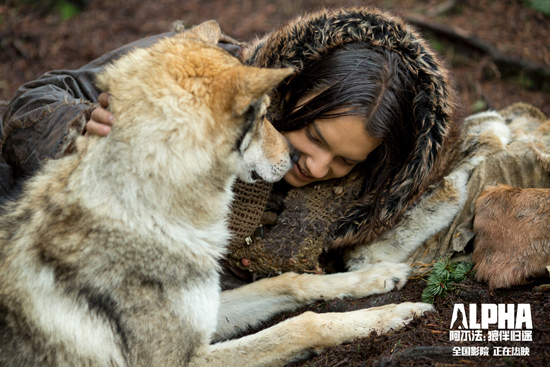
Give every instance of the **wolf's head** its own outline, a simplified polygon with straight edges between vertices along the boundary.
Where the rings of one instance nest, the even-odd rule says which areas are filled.
[[[265,94],[292,73],[292,69],[271,69],[246,66],[217,46],[221,31],[216,21],[209,21],[177,35],[162,40],[146,49],[137,49],[110,65],[97,79],[99,87],[111,94],[110,108],[116,118],[109,138],[131,150],[135,156],[132,162],[139,162],[141,175],[172,175],[175,180],[198,178],[199,182],[217,179],[220,186],[236,174],[245,181],[251,182],[260,178],[267,181],[278,181],[292,167],[298,155],[285,139],[264,117],[269,100]]]

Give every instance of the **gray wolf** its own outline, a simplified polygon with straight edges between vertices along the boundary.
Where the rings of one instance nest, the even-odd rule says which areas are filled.
[[[116,119],[109,138],[77,138],[74,154],[47,163],[41,172],[26,185],[21,199],[11,205],[0,226],[0,366],[278,366],[328,347],[368,335],[373,331],[384,332],[401,327],[413,317],[433,308],[423,303],[404,303],[340,314],[316,314],[308,312],[250,336],[228,341],[223,341],[281,311],[322,299],[347,296],[358,297],[389,291],[404,284],[409,270],[407,265],[380,263],[355,272],[322,276],[289,273],[220,294],[218,265],[230,236],[226,221],[232,197],[231,187],[237,176],[249,183],[259,177],[271,181],[279,180],[294,164],[295,154],[263,116],[268,102],[265,94],[293,71],[247,67],[216,46],[221,33],[215,22],[207,22],[147,48],[136,50],[111,65],[98,77],[99,86],[112,94],[110,107]]]

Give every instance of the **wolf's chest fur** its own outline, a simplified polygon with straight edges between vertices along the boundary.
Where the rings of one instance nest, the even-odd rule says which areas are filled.
[[[54,356],[60,347],[77,356],[81,363],[124,364],[125,352],[136,339],[147,338],[147,332],[140,335],[126,335],[120,330],[133,330],[123,313],[127,312],[149,314],[156,334],[169,335],[182,327],[195,330],[196,343],[204,342],[215,330],[219,295],[217,264],[229,235],[224,220],[219,220],[203,228],[196,228],[180,217],[172,216],[168,207],[166,213],[144,211],[141,207],[128,206],[129,199],[124,197],[124,187],[120,187],[120,195],[104,194],[106,198],[94,198],[95,190],[90,189],[87,172],[94,169],[94,165],[77,156],[50,163],[43,174],[30,183],[27,195],[4,220],[2,231],[4,244],[1,249],[0,277],[4,285],[0,291],[0,304],[12,310],[0,323],[8,326],[17,319],[26,319],[25,331],[37,342],[47,345],[45,354]],[[23,335],[11,335],[13,329],[4,327],[1,334],[8,338],[21,339]],[[32,345],[19,342],[17,354],[24,354]],[[129,177],[124,183],[132,185]],[[96,180],[95,185],[101,187],[101,182]],[[31,365],[35,362],[29,360],[24,363]]]

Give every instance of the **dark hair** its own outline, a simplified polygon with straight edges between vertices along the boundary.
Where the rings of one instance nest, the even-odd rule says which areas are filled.
[[[413,101],[415,94],[412,87],[414,80],[413,76],[407,69],[398,53],[384,49],[373,49],[372,45],[366,46],[360,43],[348,43],[325,55],[320,59],[305,65],[300,73],[278,87],[281,98],[280,114],[272,123],[279,131],[291,131],[303,128],[317,119],[330,118],[346,115],[356,115],[364,117],[366,133],[382,141],[380,146],[371,153],[366,161],[357,167],[363,178],[363,194],[370,193],[376,197],[371,208],[369,218],[375,222],[373,228],[381,228],[378,221],[380,207],[386,202],[390,194],[389,190],[396,175],[405,164],[414,147],[417,135],[414,122]],[[298,107],[297,103],[301,98],[310,95],[315,96]]]

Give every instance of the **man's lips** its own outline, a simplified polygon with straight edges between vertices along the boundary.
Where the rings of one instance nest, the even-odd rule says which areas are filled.
[[[309,175],[300,167],[298,163],[294,165],[294,170],[297,177],[298,175],[298,178],[304,181],[311,181],[315,178]]]

